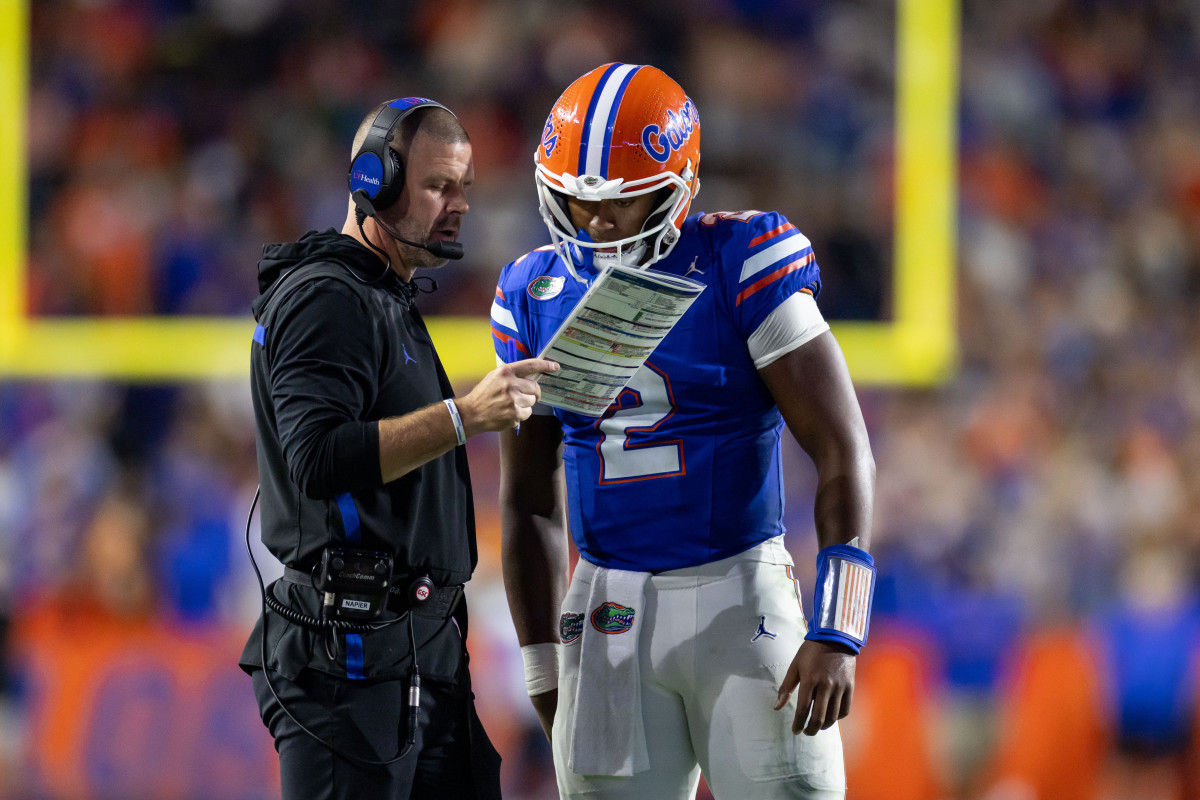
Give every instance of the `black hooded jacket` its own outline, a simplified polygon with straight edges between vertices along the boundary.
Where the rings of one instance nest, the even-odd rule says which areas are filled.
[[[477,559],[472,497],[465,448],[460,446],[385,485],[381,478],[378,420],[409,413],[454,395],[415,302],[416,289],[389,270],[381,280],[370,282],[385,268],[378,256],[348,235],[330,229],[310,232],[294,243],[265,245],[259,267],[260,296],[252,306],[258,325],[252,350],[251,371],[261,498],[262,543],[283,563],[307,573],[329,544],[394,553],[397,581],[427,574],[440,587],[468,581]],[[313,633],[271,614],[267,659],[271,666],[292,677],[304,666],[346,675],[345,647],[331,661]],[[362,635],[363,648],[351,670],[372,678],[398,674],[408,654],[407,625]],[[312,588],[279,581],[274,590],[277,598],[304,613],[319,614],[319,596]],[[261,620],[242,656],[243,667],[261,665]],[[327,272],[280,284],[295,269],[320,272]],[[452,677],[456,664],[445,665]]]

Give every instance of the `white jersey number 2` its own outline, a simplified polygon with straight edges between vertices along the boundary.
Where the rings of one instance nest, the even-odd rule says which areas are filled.
[[[677,439],[660,443],[629,444],[628,433],[651,433],[675,411],[667,378],[648,365],[644,365],[630,381],[624,392],[636,392],[637,404],[620,409],[597,424],[603,435],[599,448],[603,466],[602,483],[620,482],[677,475],[683,472],[683,442]]]

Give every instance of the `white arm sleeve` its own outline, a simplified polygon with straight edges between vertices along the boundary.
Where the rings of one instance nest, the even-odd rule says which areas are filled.
[[[773,311],[751,335],[747,344],[756,369],[762,368],[829,329],[812,295],[806,292],[796,292]]]

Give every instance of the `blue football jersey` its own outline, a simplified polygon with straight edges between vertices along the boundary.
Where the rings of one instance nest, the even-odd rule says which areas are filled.
[[[820,293],[819,272],[809,240],[778,213],[751,212],[696,214],[687,219],[675,249],[651,268],[702,282],[707,286],[604,414],[599,419],[555,408],[563,429],[570,532],[582,557],[598,565],[627,570],[658,571],[698,565],[734,555],[782,532],[784,494],[780,442],[783,420],[748,351],[747,340],[772,311],[797,291]],[[497,355],[505,361],[539,355],[588,288],[573,278],[549,246],[524,255],[502,269],[490,318]]]

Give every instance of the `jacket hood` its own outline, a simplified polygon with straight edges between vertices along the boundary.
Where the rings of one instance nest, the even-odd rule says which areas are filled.
[[[333,227],[320,231],[310,231],[294,242],[263,245],[262,257],[258,263],[258,285],[260,297],[276,282],[283,273],[301,264],[314,261],[334,261],[342,264],[361,276],[377,276],[382,265],[377,256],[353,238],[340,232]]]

